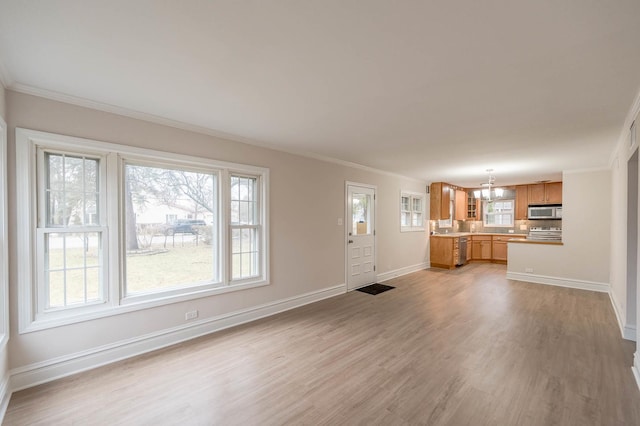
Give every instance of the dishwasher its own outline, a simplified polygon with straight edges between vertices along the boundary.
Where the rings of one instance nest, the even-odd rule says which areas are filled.
[[[459,254],[458,258],[456,262],[456,266],[464,265],[466,263],[467,259],[467,248],[468,238],[465,236],[460,236],[458,242],[458,248]]]

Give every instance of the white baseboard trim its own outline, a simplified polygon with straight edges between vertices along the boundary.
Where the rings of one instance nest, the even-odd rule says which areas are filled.
[[[533,283],[551,285],[600,292],[609,292],[610,287],[608,283],[602,283],[580,280],[546,276],[514,272],[507,272],[506,277],[508,279]]]
[[[631,368],[638,387],[640,390],[640,354],[636,351],[634,354],[634,363],[632,367]]]
[[[10,388],[12,392],[31,387],[57,379],[169,346],[198,337],[282,312],[342,294],[346,293],[346,284],[340,284],[332,287],[272,302],[227,314],[198,321],[111,344],[48,360],[24,366],[11,370]]]
[[[611,303],[613,307],[616,318],[621,331],[622,337],[627,340],[636,341],[636,327],[625,324],[619,311],[617,301],[613,292],[609,290],[609,295]]]
[[[430,265],[427,261],[422,263],[405,267],[383,273],[377,275],[376,282],[381,282],[385,281],[401,276],[421,270],[429,269]]]

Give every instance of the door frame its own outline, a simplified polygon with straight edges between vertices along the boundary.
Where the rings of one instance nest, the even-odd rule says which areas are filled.
[[[373,229],[374,259],[374,282],[377,282],[377,260],[378,256],[377,243],[377,223],[378,219],[377,214],[377,186],[375,185],[351,181],[345,181],[344,192],[344,235],[343,245],[344,251],[344,265],[345,293],[350,291],[348,282],[349,254],[348,246],[349,234],[348,236],[349,230],[348,226],[350,222],[351,218],[349,218],[349,186],[356,186],[371,189],[374,191],[373,209],[374,217]]]
[[[639,229],[639,210],[640,200],[638,194],[638,188],[640,187],[639,162],[640,152],[638,146],[634,142],[627,163],[627,192],[626,196],[627,204],[626,214],[627,218],[626,229],[626,261],[625,280],[626,296],[625,317],[623,320],[623,338],[630,340],[637,340],[638,320],[638,293],[640,289],[638,287],[639,280],[638,261],[640,254],[640,244],[638,231]]]

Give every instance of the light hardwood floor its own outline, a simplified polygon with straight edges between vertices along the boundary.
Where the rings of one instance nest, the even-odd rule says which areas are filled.
[[[129,360],[124,361],[13,394],[5,419],[4,425],[98,424],[121,425],[153,424],[226,425],[312,424],[549,425],[640,425],[640,395],[630,371],[635,343],[622,340],[607,294],[505,280],[504,265],[474,264],[453,271],[435,270],[422,271],[386,282],[398,288],[376,296],[353,292]]]

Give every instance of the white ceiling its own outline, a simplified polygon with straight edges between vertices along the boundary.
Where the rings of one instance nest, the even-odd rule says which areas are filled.
[[[487,177],[485,169],[495,168],[496,184],[511,184],[558,178],[562,170],[606,167],[640,84],[640,0],[421,1],[343,0],[166,1],[150,0],[68,1],[0,1],[0,6],[0,61],[5,84],[14,90],[55,92],[182,122],[290,151],[312,153],[430,181],[443,180],[465,186],[476,186]]]

